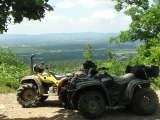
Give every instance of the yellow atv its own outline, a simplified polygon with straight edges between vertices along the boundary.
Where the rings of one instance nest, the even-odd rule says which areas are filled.
[[[48,68],[43,64],[45,63],[38,64],[34,64],[34,59],[35,55],[32,55],[31,58],[31,71],[32,75],[27,76],[23,77],[20,81],[20,85],[21,84],[18,90],[17,91],[17,100],[22,106],[23,107],[32,107],[37,106],[38,103],[41,102],[45,101],[48,97],[49,96],[49,92],[52,91],[54,93],[58,92],[58,88],[60,89],[63,83],[63,80],[59,80],[63,78],[64,77],[56,77],[53,73],[49,72]]]

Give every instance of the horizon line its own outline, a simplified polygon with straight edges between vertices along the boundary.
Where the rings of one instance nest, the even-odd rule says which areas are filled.
[[[6,33],[0,34],[1,35],[43,35],[56,34],[76,34],[89,33],[103,34],[120,34],[117,32],[112,32],[114,33],[110,32],[56,32],[54,33],[32,33],[34,34],[21,33],[15,34],[17,33]]]

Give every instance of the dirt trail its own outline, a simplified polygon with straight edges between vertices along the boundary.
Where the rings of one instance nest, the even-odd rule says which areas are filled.
[[[57,98],[58,97],[52,96],[43,104],[36,108],[23,108],[17,103],[15,94],[0,94],[0,120],[85,120],[79,113],[75,111],[65,110],[64,109],[59,107],[60,106],[58,101]],[[114,111],[106,112],[106,113],[102,118],[96,119],[99,120],[160,120],[160,106],[156,114],[152,116],[140,116],[134,115],[134,114],[127,111]],[[160,91],[156,91],[159,96],[160,99]]]

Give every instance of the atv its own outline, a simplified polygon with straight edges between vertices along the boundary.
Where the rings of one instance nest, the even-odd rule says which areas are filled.
[[[20,81],[20,86],[18,90],[17,91],[17,100],[22,106],[23,107],[32,107],[37,106],[38,103],[43,102],[48,98],[50,90],[52,94],[53,93],[57,93],[58,91],[61,87],[63,79],[65,79],[65,76],[55,76],[53,72],[49,71],[49,68],[43,63],[36,63],[35,60],[35,56],[37,55],[32,55],[31,58],[31,73],[32,75],[27,76],[23,77]]]
[[[61,90],[60,94],[59,95],[60,100],[65,107],[71,109],[78,110],[84,117],[92,119],[101,116],[107,110],[126,108],[127,108],[140,115],[150,115],[156,112],[158,105],[158,98],[156,94],[151,88],[150,86],[152,77],[157,77],[159,74],[159,67],[155,66],[135,65],[137,66],[128,66],[126,70],[126,74],[120,77],[114,76],[107,73],[105,68],[101,68],[97,70],[98,69],[93,68],[88,71],[89,73],[85,76],[79,76],[75,75]]]

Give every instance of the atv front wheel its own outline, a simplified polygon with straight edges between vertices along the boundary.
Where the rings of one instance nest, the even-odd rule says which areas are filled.
[[[106,108],[105,100],[102,94],[98,92],[93,91],[91,92],[86,92],[86,93],[79,96],[78,107],[78,109],[83,116],[87,118],[93,118],[91,119],[101,116],[105,111],[105,106]]]
[[[141,90],[137,90],[133,97],[132,103],[132,107],[131,105],[133,112],[135,112],[136,114],[143,115],[150,115],[156,112],[158,105],[158,98],[156,93],[151,89],[139,89]]]
[[[37,87],[32,84],[23,84],[17,91],[17,100],[19,103],[19,104],[23,105],[21,106],[27,108],[31,107],[35,107],[38,103],[39,102],[38,93],[36,88]]]

